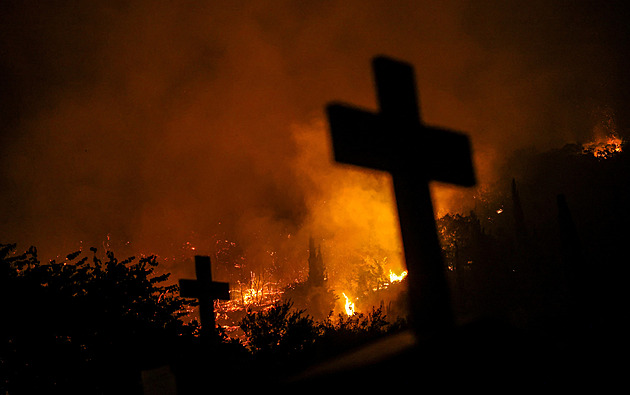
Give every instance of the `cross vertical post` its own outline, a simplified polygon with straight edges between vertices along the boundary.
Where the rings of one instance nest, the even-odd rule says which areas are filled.
[[[214,299],[230,300],[229,287],[229,283],[219,282],[213,282],[212,277],[210,257],[206,256],[195,256],[195,262],[196,280],[188,279],[180,279],[180,296],[190,298],[197,298],[199,301],[199,315],[202,333],[208,333],[214,331],[216,327],[214,308]]]
[[[329,104],[326,109],[329,121],[335,161],[389,172],[392,177],[408,273],[410,318],[417,334],[423,335],[439,333],[450,328],[454,322],[451,309],[450,296],[436,226],[429,184],[432,180],[464,186],[475,185],[475,180],[470,143],[466,135],[448,130],[423,125],[420,115],[414,73],[411,65],[384,57],[376,57],[373,63],[379,109],[377,113],[340,103]]]

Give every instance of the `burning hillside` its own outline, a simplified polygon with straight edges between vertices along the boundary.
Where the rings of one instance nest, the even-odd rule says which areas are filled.
[[[619,134],[614,114],[610,109],[600,111],[599,120],[593,127],[593,140],[582,145],[584,153],[589,154],[602,159],[608,159],[622,152],[625,142]]]
[[[606,159],[611,157],[621,152],[624,144],[624,141],[619,137],[613,134],[596,140],[592,142],[584,144],[584,152],[592,155],[598,158]]]

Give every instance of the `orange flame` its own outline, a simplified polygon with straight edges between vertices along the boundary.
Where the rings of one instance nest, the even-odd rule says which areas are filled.
[[[395,274],[391,269],[389,272],[389,275],[390,283],[393,283],[401,281],[406,277],[408,273],[407,271],[403,271],[400,275]]]
[[[617,127],[614,115],[612,111],[608,109],[603,109],[597,115],[600,119],[593,129],[593,134],[596,138],[591,142],[583,144],[583,153],[590,154],[598,158],[607,159],[618,153],[622,152],[625,141],[617,135]]]
[[[614,154],[622,152],[622,148],[624,141],[619,137],[613,134],[612,135],[606,136],[602,138],[599,138],[592,142],[588,143],[583,146],[585,153],[592,153],[595,157],[604,159],[609,158]]]
[[[342,293],[346,300],[345,305],[345,311],[348,316],[351,316],[355,314],[355,303],[351,301],[345,293]]]

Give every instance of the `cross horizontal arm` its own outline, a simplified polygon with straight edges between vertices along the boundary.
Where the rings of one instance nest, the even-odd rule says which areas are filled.
[[[181,279],[179,282],[180,288],[180,294],[182,297],[193,298],[206,298],[226,300],[230,300],[229,287],[229,283],[215,282],[208,283],[198,280]]]
[[[392,171],[391,155],[387,151],[391,144],[389,136],[382,132],[384,126],[379,116],[371,112],[340,104],[330,104],[326,109],[330,124],[334,158],[338,162],[387,171]]]
[[[419,179],[432,180],[464,186],[473,186],[476,182],[473,165],[469,138],[464,134],[441,128],[429,127],[416,123],[409,124],[402,128],[392,127],[389,117],[344,104],[332,103],[326,109],[330,126],[334,158],[337,162],[396,173],[415,174]]]
[[[472,152],[470,140],[467,135],[447,129],[424,126],[426,132],[422,140],[420,140],[422,146],[418,148],[418,141],[412,144],[417,153],[412,156],[425,158],[423,164],[428,180],[432,180],[462,186],[475,186],[476,180],[472,157]]]

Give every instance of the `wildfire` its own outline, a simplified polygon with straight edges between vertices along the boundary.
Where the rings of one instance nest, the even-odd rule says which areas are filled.
[[[594,141],[584,144],[583,145],[583,152],[587,154],[591,154],[597,158],[603,159],[607,159],[621,152],[625,143],[622,138],[619,137],[617,132],[618,130],[615,120],[614,113],[609,109],[603,109],[596,115],[600,118],[598,123],[593,128]]]
[[[591,154],[598,158],[606,159],[611,157],[617,153],[621,153],[624,141],[619,137],[613,134],[600,138],[599,138],[592,142],[583,145],[583,149],[585,153]]]
[[[235,286],[230,289],[231,298],[227,301],[217,301],[217,310],[220,312],[227,312],[240,310],[244,310],[252,305],[261,306],[269,306],[281,299],[283,292],[282,288],[278,283],[264,281],[251,272],[251,281],[243,283],[238,281]]]
[[[342,293],[346,300],[345,305],[345,311],[348,316],[351,316],[355,314],[355,303],[351,301],[345,293]]]
[[[240,331],[238,323],[247,310],[251,308],[258,311],[268,309],[281,299],[284,292],[280,284],[268,281],[263,281],[262,278],[251,272],[251,281],[242,282],[238,281],[230,288],[230,300],[223,301],[219,300],[215,300],[215,312],[217,319],[217,323],[222,326],[225,331],[230,337],[242,339],[243,332]]]

